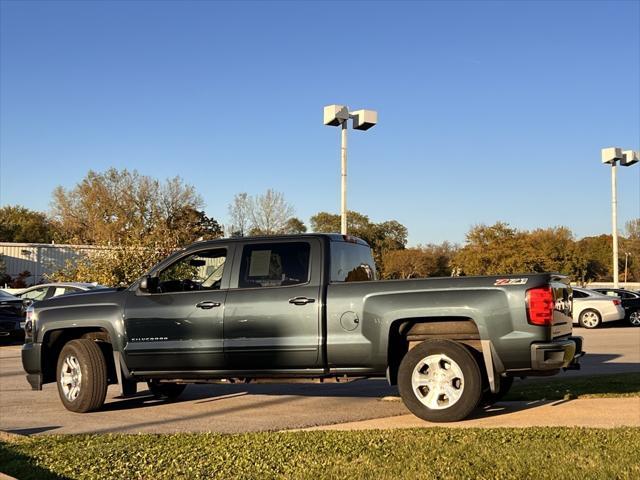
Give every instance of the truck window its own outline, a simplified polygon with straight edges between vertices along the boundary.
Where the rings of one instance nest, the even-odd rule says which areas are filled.
[[[288,286],[308,283],[309,277],[310,244],[305,242],[288,242],[284,243],[252,244],[244,246],[240,269],[239,288],[254,288]]]
[[[376,280],[376,272],[375,265],[372,258],[371,250],[368,246],[346,242],[331,242],[331,282],[342,282],[365,281]]]
[[[226,256],[226,249],[219,249],[200,251],[181,258],[159,273],[159,291],[163,293],[220,289]]]

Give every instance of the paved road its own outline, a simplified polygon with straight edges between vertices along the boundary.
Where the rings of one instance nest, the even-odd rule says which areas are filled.
[[[304,384],[284,385],[268,384],[246,385],[201,385],[189,386],[179,402],[171,404],[154,400],[144,393],[133,399],[116,399],[117,389],[110,386],[105,410],[88,414],[76,414],[66,411],[59,402],[55,384],[48,384],[41,393],[30,390],[21,367],[19,346],[0,346],[0,430],[29,434],[47,433],[166,432],[199,431],[236,432],[303,428],[402,415],[409,413],[401,403],[381,401],[384,396],[397,395],[396,389],[388,386],[384,380],[371,380],[342,384]],[[585,348],[589,353],[582,371],[562,374],[579,375],[640,371],[640,328],[610,327],[594,331],[576,329],[576,333],[585,336]]]

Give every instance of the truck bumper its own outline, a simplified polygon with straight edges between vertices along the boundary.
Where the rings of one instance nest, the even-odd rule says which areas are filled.
[[[567,339],[544,343],[535,343],[531,345],[531,358],[532,370],[537,371],[557,370],[562,368],[571,369],[580,369],[579,360],[584,354],[582,347],[583,341],[582,337],[570,337]]]
[[[41,355],[41,343],[28,343],[23,345],[21,353],[23,367],[27,374],[27,379],[33,390],[42,390]]]

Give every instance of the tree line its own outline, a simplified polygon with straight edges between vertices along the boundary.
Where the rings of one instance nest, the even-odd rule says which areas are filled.
[[[52,280],[95,281],[107,285],[129,284],[170,253],[195,241],[230,236],[247,236],[340,231],[340,215],[322,211],[311,216],[308,229],[282,193],[270,189],[262,194],[253,195],[243,192],[236,194],[228,205],[228,222],[226,226],[205,214],[203,198],[179,177],[161,181],[134,171],[111,169],[104,172],[91,171],[71,189],[57,187],[53,192],[50,212],[46,213],[30,210],[19,205],[0,207],[0,241],[9,242],[82,244],[105,247],[71,262],[53,275]],[[371,245],[381,279],[399,279],[459,275],[480,275],[551,271],[565,274],[580,282],[612,281],[611,235],[603,235],[576,239],[567,227],[530,230],[518,230],[503,222],[492,225],[475,225],[468,231],[463,246],[446,242],[407,248],[408,229],[396,220],[388,220],[377,223],[361,212],[349,211],[348,232],[365,240]],[[620,242],[620,273],[624,275],[624,254],[628,253],[628,281],[640,281],[640,218],[627,222],[625,235]],[[12,281],[5,276],[0,282]]]

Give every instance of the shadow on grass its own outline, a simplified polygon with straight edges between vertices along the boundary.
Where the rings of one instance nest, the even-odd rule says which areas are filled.
[[[503,400],[508,401],[527,400],[557,400],[575,398],[632,397],[636,396],[640,397],[640,373],[635,372],[617,374],[597,375],[586,377],[571,377],[564,379],[557,379],[542,381],[538,379],[517,381]]]
[[[69,480],[69,477],[59,475],[49,470],[38,465],[33,457],[24,454],[21,450],[19,442],[15,443],[0,441],[0,472],[16,478],[20,480]]]

